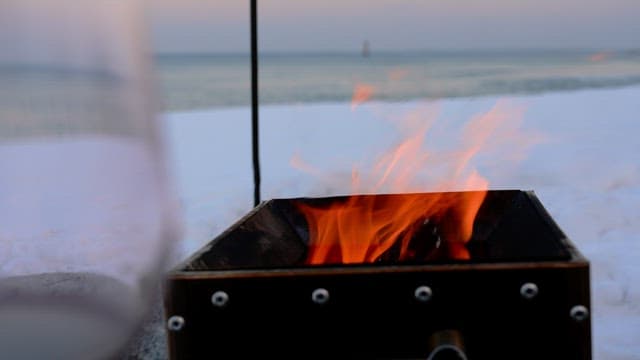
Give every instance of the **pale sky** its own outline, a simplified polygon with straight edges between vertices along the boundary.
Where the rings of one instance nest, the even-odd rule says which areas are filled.
[[[364,40],[369,40],[372,50],[514,48],[580,48],[601,49],[640,48],[640,0],[317,0],[259,0],[259,39],[261,51],[359,51]],[[249,51],[249,1],[233,0],[150,0],[154,47],[159,52],[228,52]]]

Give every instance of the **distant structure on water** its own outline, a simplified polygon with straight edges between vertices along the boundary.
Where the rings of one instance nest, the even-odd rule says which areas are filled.
[[[361,52],[362,57],[369,57],[370,55],[370,47],[368,39],[363,42],[363,44]]]

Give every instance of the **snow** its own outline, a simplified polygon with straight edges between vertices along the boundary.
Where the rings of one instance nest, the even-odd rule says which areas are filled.
[[[152,149],[144,141],[126,137],[102,135],[78,135],[66,137],[47,137],[9,141],[0,144],[0,203],[0,214],[3,226],[0,230],[0,277],[46,273],[85,272],[111,276],[135,288],[147,271],[157,268],[160,257],[166,252],[163,234],[168,228],[163,209],[167,203],[162,194],[157,157]]]
[[[640,353],[640,177],[640,87],[510,97],[489,97],[401,103],[366,103],[352,109],[351,104],[301,104],[265,106],[260,107],[260,154],[262,169],[262,199],[303,196],[320,196],[349,193],[352,165],[358,163],[365,169],[375,158],[391,148],[402,137],[398,127],[399,119],[435,120],[431,139],[436,147],[445,148],[468,120],[491,110],[496,104],[509,112],[507,127],[517,123],[517,132],[504,133],[502,138],[488,141],[491,152],[477,154],[472,163],[489,182],[490,189],[511,189],[534,190],[559,225],[591,263],[594,359],[635,359]],[[170,167],[175,179],[184,221],[184,237],[178,244],[178,258],[186,256],[201,247],[251,209],[253,192],[250,130],[250,108],[228,108],[164,114]],[[290,166],[294,156],[316,170],[315,176]]]

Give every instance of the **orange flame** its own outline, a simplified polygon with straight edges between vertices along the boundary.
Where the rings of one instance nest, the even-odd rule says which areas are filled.
[[[609,59],[611,56],[611,54],[612,53],[603,51],[604,52],[600,52],[592,54],[589,57],[589,61],[594,62],[602,62]]]
[[[398,81],[404,79],[409,75],[409,71],[407,69],[403,68],[395,68],[390,70],[387,74],[388,80],[393,81]]]
[[[513,120],[511,114],[500,102],[486,114],[475,117],[464,127],[460,147],[453,151],[438,152],[425,149],[425,138],[434,120],[414,116],[408,118],[405,124],[412,135],[398,145],[390,152],[380,157],[373,166],[369,177],[363,177],[358,169],[354,168],[352,172],[352,194],[343,201],[335,201],[328,205],[313,205],[301,203],[297,205],[308,222],[310,234],[310,244],[307,264],[348,263],[366,263],[375,262],[392,247],[399,249],[399,260],[418,260],[409,245],[422,224],[435,220],[439,222],[438,229],[446,244],[449,259],[465,260],[471,258],[466,246],[472,235],[475,218],[488,190],[488,182],[471,165],[474,157],[491,141],[494,146],[497,140],[492,137],[502,129],[505,122]],[[364,193],[393,193],[394,195],[368,196]],[[426,184],[432,193],[418,193]]]
[[[351,104],[352,111],[358,106],[363,103],[367,101],[372,97],[375,90],[374,86],[367,84],[356,84],[353,92]]]

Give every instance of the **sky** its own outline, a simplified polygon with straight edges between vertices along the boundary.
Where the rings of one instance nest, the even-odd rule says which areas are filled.
[[[570,48],[615,49],[640,47],[640,1],[636,0],[370,0],[258,0],[259,42],[261,51],[359,51],[365,40],[369,42],[372,50],[524,48]],[[160,53],[203,52],[243,52],[249,50],[249,1],[227,0],[149,0],[149,12],[154,48]]]

